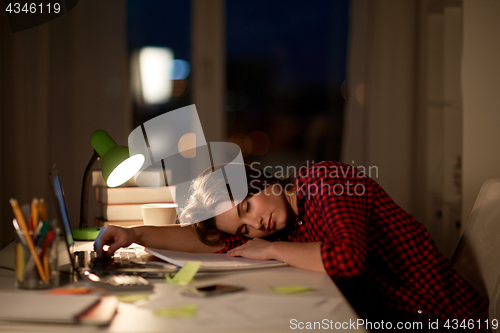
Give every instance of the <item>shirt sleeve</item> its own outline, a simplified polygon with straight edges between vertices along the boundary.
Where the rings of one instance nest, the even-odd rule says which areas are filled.
[[[310,169],[313,173],[308,175],[303,185],[307,187],[303,193],[306,204],[313,204],[316,215],[311,222],[324,224],[320,227],[323,239],[321,247],[321,255],[326,272],[333,278],[349,277],[364,273],[367,242],[367,228],[374,181],[362,174],[351,166],[335,163],[327,165],[327,172],[323,172],[318,168],[314,166]]]

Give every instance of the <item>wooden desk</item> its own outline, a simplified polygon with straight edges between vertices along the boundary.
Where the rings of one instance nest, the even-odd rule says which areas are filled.
[[[85,327],[76,325],[47,325],[0,322],[0,331],[68,332],[106,331],[111,332],[261,332],[290,332],[293,328],[298,329],[316,323],[316,329],[334,329],[336,324],[346,326],[360,319],[327,274],[304,271],[291,267],[281,267],[235,272],[199,274],[194,280],[193,285],[220,283],[243,285],[247,291],[205,299],[190,298],[179,294],[183,287],[168,284],[162,279],[151,280],[155,285],[155,289],[148,300],[137,302],[133,304],[120,303],[117,314],[108,328]],[[198,304],[198,312],[194,318],[163,318],[155,316],[154,308],[184,305],[183,304]],[[313,288],[315,292],[283,296],[269,290],[269,286],[285,286],[287,285],[299,285]],[[0,290],[14,290],[15,272],[0,268]],[[14,268],[14,246],[11,244],[0,252],[0,265]],[[362,326],[356,326],[352,331],[367,332]],[[24,293],[34,291],[17,290],[17,292]]]

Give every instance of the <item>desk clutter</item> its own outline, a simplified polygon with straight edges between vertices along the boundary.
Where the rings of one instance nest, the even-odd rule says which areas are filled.
[[[318,321],[328,317],[338,321],[357,317],[326,274],[296,270],[279,261],[258,261],[213,253],[187,253],[146,248],[148,253],[171,264],[156,261],[136,263],[134,274],[141,274],[159,265],[163,272],[162,279],[147,280],[140,276],[118,275],[110,271],[95,274],[89,271],[67,285],[59,286],[59,276],[57,239],[64,240],[71,261],[75,250],[69,219],[65,213],[58,221],[49,222],[45,200],[35,198],[31,204],[20,206],[16,199],[10,199],[14,215],[13,225],[17,233],[17,241],[10,247],[10,258],[14,258],[12,250],[16,250],[16,273],[9,273],[4,280],[11,285],[13,276],[19,289],[35,289],[50,288],[50,290],[32,290],[0,291],[0,331],[104,331],[107,324],[110,331],[147,332],[205,331],[236,330],[243,328],[256,331],[261,328],[274,331],[293,328],[291,318],[297,322]],[[139,196],[142,200],[154,191],[146,191],[143,196],[131,193],[144,190],[158,190],[158,188],[141,188],[132,184],[116,188],[109,188],[95,184],[97,196],[103,206],[137,205],[140,212],[141,203],[133,202]],[[56,199],[61,201],[57,206],[58,212],[67,211],[61,191],[54,191]],[[175,201],[175,187],[170,187],[167,194],[161,193],[161,202],[168,200]],[[104,221],[119,223],[127,220],[111,220]],[[152,196],[147,201],[157,201]],[[56,222],[61,223],[58,229]]]
[[[95,217],[95,226],[100,227],[110,225],[116,225],[125,227],[139,225],[143,225],[143,218],[141,208],[141,204],[160,203],[176,203],[176,186],[167,186],[159,187],[155,186],[147,187],[141,187],[137,185],[133,178],[122,185],[114,188],[107,187],[100,170],[96,170],[92,172],[92,185],[95,189],[95,196],[100,208],[100,215]],[[141,174],[141,180],[145,185],[149,184],[156,184],[160,183],[157,179],[164,176],[162,171],[143,171]],[[166,170],[166,176],[170,179],[171,170]]]
[[[57,230],[56,221],[48,222],[48,210],[44,199],[33,198],[31,205],[23,205],[22,209],[16,199],[10,199],[10,203],[14,214],[13,225],[17,235],[16,244],[16,288],[29,289],[50,288],[58,285],[59,281],[57,243],[58,232]]]
[[[49,290],[0,290],[0,331],[91,332],[106,332],[104,325],[110,325],[108,329],[114,332],[181,332],[190,331],[217,332],[221,330],[241,331],[258,331],[262,328],[268,331],[287,331],[297,323],[319,321],[325,318],[334,322],[355,320],[357,316],[327,275],[298,270],[291,267],[280,267],[229,272],[200,273],[202,263],[189,261],[175,273],[171,273],[163,278],[149,281],[154,288],[145,289],[128,286],[117,288],[108,288],[100,283],[80,281]],[[241,292],[219,294],[213,297],[188,297],[183,291],[187,288],[216,289],[219,284],[245,287]],[[7,271],[2,277],[10,286],[16,273]],[[14,254],[15,243],[2,250],[12,258]],[[129,280],[116,282],[130,284]],[[361,328],[357,332],[366,332]]]

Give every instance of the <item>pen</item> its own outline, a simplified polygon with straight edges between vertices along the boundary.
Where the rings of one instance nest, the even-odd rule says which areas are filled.
[[[16,219],[14,218],[12,222],[16,232],[22,244],[27,247],[28,246],[24,237],[22,230],[20,228],[18,223]]]
[[[36,243],[36,251],[38,255],[42,262],[44,271],[46,274],[47,270],[48,257],[46,251],[52,242],[54,238],[55,233],[51,230],[47,232],[48,227],[42,229],[42,233]],[[31,256],[26,264],[26,272],[30,272],[33,270],[35,263],[34,258],[35,257]],[[46,226],[49,226],[50,222],[46,221]],[[48,277],[51,275],[47,274],[45,275]],[[46,282],[48,281],[43,281]]]
[[[39,223],[37,227],[36,228],[35,232],[33,234],[33,239],[36,246],[37,241],[41,235],[42,230],[44,226],[44,223]]]
[[[45,275],[42,264],[38,256],[32,239],[29,235],[29,231],[25,220],[18,203],[16,199],[11,198],[9,201],[13,210],[15,216],[23,233],[29,249],[35,261],[36,266],[40,276],[43,281],[47,281],[47,277]]]

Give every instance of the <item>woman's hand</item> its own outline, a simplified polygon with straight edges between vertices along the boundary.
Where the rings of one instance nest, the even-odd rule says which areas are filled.
[[[257,260],[269,260],[274,259],[271,252],[271,247],[274,243],[258,238],[254,238],[242,245],[227,252],[228,255],[232,257],[240,256],[245,258]]]
[[[256,260],[269,260],[274,259],[282,261],[294,267],[307,270],[325,273],[325,269],[322,261],[321,250],[321,242],[299,243],[301,242],[271,242],[261,239],[255,238],[238,247],[227,252],[230,257],[239,256]]]
[[[134,242],[135,237],[134,233],[133,228],[124,228],[116,226],[108,226],[101,228],[99,234],[94,243],[94,249],[98,254],[101,258],[104,254],[108,256],[112,256],[114,252],[118,249],[122,247],[126,247],[130,245]],[[106,245],[110,246],[105,252],[103,247]]]

